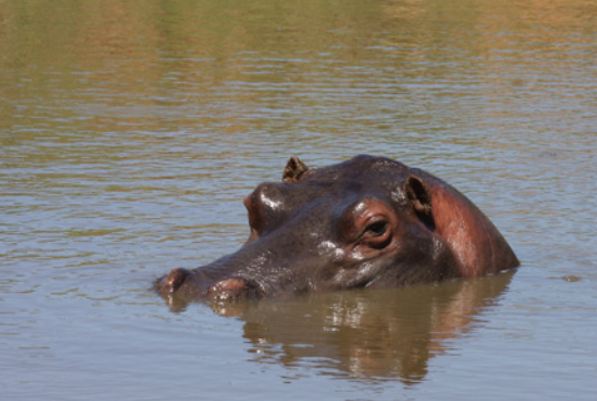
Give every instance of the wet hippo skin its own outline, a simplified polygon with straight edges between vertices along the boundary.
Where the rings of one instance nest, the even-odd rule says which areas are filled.
[[[309,168],[297,158],[291,158],[283,172],[282,181],[261,183],[244,201],[248,214],[251,235],[240,249],[209,264],[191,270],[176,268],[156,281],[155,288],[165,298],[182,304],[201,299],[224,302],[241,299],[356,288],[396,287],[425,282],[433,282],[458,277],[475,277],[516,267],[519,263],[508,243],[487,217],[461,193],[438,178],[426,172],[387,158],[361,155],[341,163],[321,168]]]

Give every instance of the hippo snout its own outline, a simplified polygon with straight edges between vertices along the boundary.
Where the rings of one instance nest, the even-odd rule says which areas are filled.
[[[217,282],[209,288],[207,294],[210,299],[217,302],[224,302],[233,301],[241,299],[254,299],[261,298],[263,294],[261,287],[254,281],[239,277],[232,277]]]
[[[177,267],[171,270],[168,274],[157,280],[155,286],[157,291],[164,297],[171,297],[181,295],[186,295],[190,291],[196,292],[197,288],[203,288],[203,295],[207,298],[215,302],[228,302],[243,299],[254,299],[261,298],[263,294],[262,288],[256,281],[241,277],[231,277],[215,280],[205,277],[199,277],[191,271],[186,269]]]
[[[157,280],[155,284],[155,288],[162,296],[166,296],[174,294],[174,292],[178,290],[185,281],[188,276],[192,273],[188,270],[183,268],[174,268],[166,275]]]

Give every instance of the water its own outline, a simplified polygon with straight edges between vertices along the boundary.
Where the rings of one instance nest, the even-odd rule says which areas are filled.
[[[63,1],[5,0],[0,2],[0,377],[3,398],[19,400],[164,400],[242,399],[409,400],[443,399],[594,400],[597,393],[597,289],[595,223],[596,212],[596,6],[592,1],[304,1]],[[195,267],[236,249],[249,234],[241,200],[259,181],[278,180],[288,156],[297,155],[311,165],[326,165],[359,153],[384,155],[430,171],[462,190],[490,216],[520,257],[523,267],[514,274],[392,291],[359,291],[317,295],[217,310],[198,304],[174,314],[149,288],[153,280],[173,266]]]

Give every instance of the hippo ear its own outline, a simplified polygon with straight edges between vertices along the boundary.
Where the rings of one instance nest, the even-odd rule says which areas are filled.
[[[432,206],[430,195],[422,181],[418,177],[410,176],[407,180],[405,186],[405,192],[417,216],[429,229],[434,230],[435,228],[435,223],[433,215]]]
[[[421,170],[411,168],[411,174],[405,185],[405,192],[419,219],[446,243],[451,249],[458,262],[461,275],[467,277],[472,277],[518,266],[519,262],[508,244],[490,220],[466,197],[454,188],[436,177]]]
[[[298,182],[300,178],[309,168],[297,157],[293,156],[288,161],[283,173],[282,181],[289,183]]]

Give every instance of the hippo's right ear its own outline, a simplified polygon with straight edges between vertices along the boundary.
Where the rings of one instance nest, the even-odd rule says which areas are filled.
[[[305,172],[309,170],[305,163],[301,161],[298,157],[292,156],[288,161],[283,173],[282,180],[283,182],[290,183],[298,182],[300,178]]]

